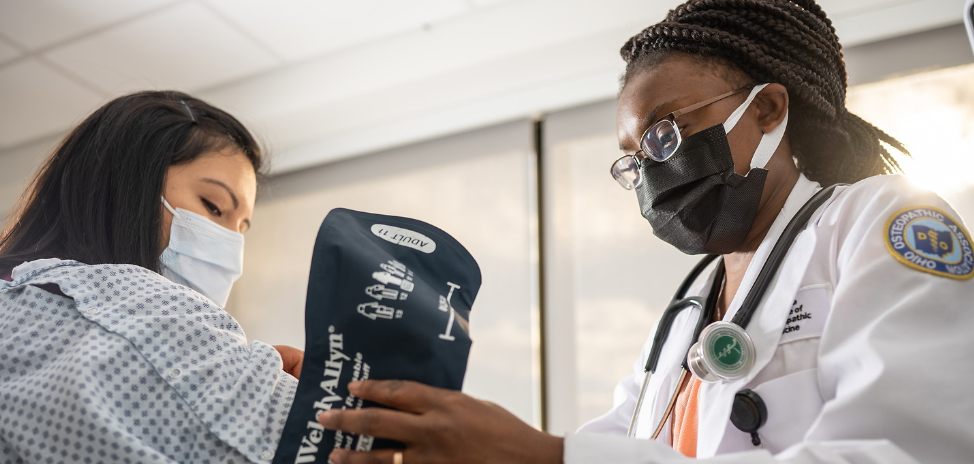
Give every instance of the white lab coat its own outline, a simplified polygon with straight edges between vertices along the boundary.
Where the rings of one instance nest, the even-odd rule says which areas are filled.
[[[896,213],[915,206],[935,206],[960,221],[959,216],[939,197],[911,186],[902,176],[877,176],[840,189],[816,214],[794,244],[747,330],[757,349],[756,365],[744,379],[725,383],[703,383],[699,396],[698,458],[707,462],[746,463],[974,463],[974,362],[974,281],[943,277],[917,270],[895,260],[886,244],[887,221]],[[682,463],[689,459],[670,448],[670,423],[655,442],[649,439],[676,384],[697,316],[695,309],[684,311],[676,320],[648,389],[634,440],[624,438],[643,376],[642,371],[652,338],[648,340],[633,374],[617,385],[613,409],[565,438],[565,464]],[[802,176],[751,262],[725,319],[729,321],[735,314],[787,222],[820,186]],[[750,436],[738,430],[729,420],[734,393],[747,387],[759,393],[768,407],[768,421],[759,431],[761,447],[753,447]]]

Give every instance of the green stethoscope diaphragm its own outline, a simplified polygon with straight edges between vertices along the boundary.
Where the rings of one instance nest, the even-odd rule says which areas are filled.
[[[744,329],[731,322],[717,322],[707,326],[702,332],[698,341],[689,349],[687,361],[689,369],[694,376],[704,381],[733,380],[744,377],[755,364],[755,350],[753,342]]]

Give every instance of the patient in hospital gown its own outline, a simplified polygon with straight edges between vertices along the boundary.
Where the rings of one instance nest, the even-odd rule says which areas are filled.
[[[231,115],[187,94],[175,91],[145,91],[119,97],[101,106],[71,131],[42,165],[0,234],[0,463],[183,463],[272,462],[297,385],[302,351],[249,341],[238,323],[222,309],[243,266],[243,235],[250,227],[263,155],[253,136]]]
[[[36,261],[14,268],[10,281],[0,281],[0,463],[25,462],[269,462],[273,457],[298,381],[282,371],[281,359],[272,346],[259,342],[248,343],[244,332],[231,316],[205,298],[146,269],[130,265],[84,265],[76,262],[52,259]]]

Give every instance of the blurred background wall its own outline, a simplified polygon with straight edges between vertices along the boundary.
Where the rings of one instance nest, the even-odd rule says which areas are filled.
[[[670,0],[277,0],[0,0],[0,222],[8,216],[36,167],[70,127],[109,99],[134,90],[173,88],[188,91],[236,115],[262,139],[274,158],[246,238],[245,275],[234,288],[227,310],[240,320],[251,339],[303,346],[303,312],[310,254],[318,225],[330,208],[341,207],[419,218],[443,228],[464,243],[481,264],[485,281],[471,318],[475,341],[464,391],[501,404],[529,422],[561,434],[608,409],[613,385],[630,372],[651,326],[694,261],[658,241],[639,214],[634,195],[618,187],[606,171],[618,154],[614,123],[614,101],[622,66],[617,50],[627,38],[660,19],[678,3]],[[906,143],[915,155],[904,163],[913,182],[942,194],[969,220],[974,214],[974,59],[960,20],[963,0],[820,0],[843,41],[850,80],[849,108]]]

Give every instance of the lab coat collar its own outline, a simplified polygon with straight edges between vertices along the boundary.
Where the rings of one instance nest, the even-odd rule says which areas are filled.
[[[799,174],[799,178],[786,200],[785,204],[770,228],[767,235],[758,248],[747,268],[740,288],[736,294],[723,320],[728,321],[732,320],[764,265],[772,249],[777,242],[787,225],[802,207],[821,187],[818,183],[808,180],[803,174]]]
[[[701,387],[699,404],[698,437],[697,457],[709,457],[716,454],[727,426],[734,395],[743,388],[770,361],[780,340],[782,330],[790,305],[799,285],[811,256],[811,248],[800,247],[797,242],[788,253],[786,260],[788,264],[781,267],[746,330],[754,343],[756,354],[755,365],[744,378],[729,382],[704,383]],[[746,271],[741,285],[730,305],[724,320],[729,321],[734,317],[775,245],[788,223],[799,210],[821,187],[800,174],[781,211],[770,228],[766,237],[756,251]]]

